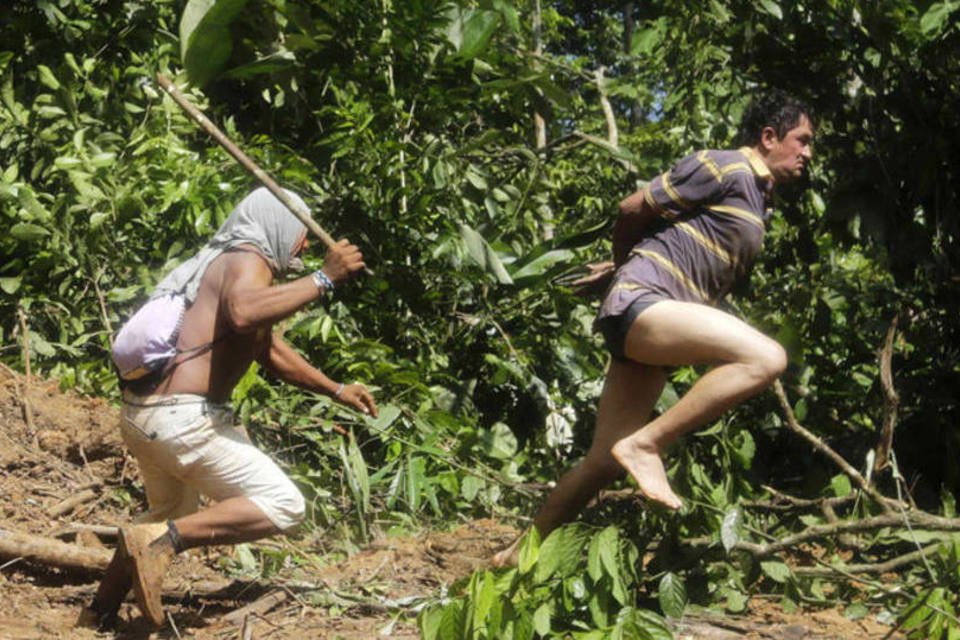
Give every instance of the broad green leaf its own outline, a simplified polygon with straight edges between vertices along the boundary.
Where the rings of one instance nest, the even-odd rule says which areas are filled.
[[[676,574],[671,572],[666,572],[660,582],[658,592],[658,598],[661,608],[665,615],[676,618],[682,617],[687,603],[687,594],[684,582],[681,577]]]
[[[35,224],[22,222],[16,224],[10,228],[10,234],[18,240],[25,241],[34,241],[49,235],[50,232],[45,228]]]
[[[296,64],[296,56],[290,51],[281,51],[265,56],[254,61],[231,69],[223,74],[224,78],[245,80],[259,75],[276,73],[289,68]]]
[[[21,282],[21,277],[0,277],[0,288],[6,293],[12,295],[20,288]]]
[[[742,430],[736,437],[735,442],[738,441],[733,450],[736,458],[739,463],[744,469],[749,470],[752,466],[753,459],[756,452],[756,445],[752,434],[746,430]]]
[[[2,51],[0,54],[0,77],[5,72],[10,62],[14,56],[13,52],[7,51]]]
[[[234,550],[239,567],[244,574],[258,574],[259,564],[248,543],[242,543],[235,546]]]
[[[567,576],[577,568],[586,538],[586,533],[576,526],[564,526],[554,530],[542,543],[534,579],[538,583],[543,582],[559,572],[561,576]]]
[[[920,25],[922,33],[927,36],[939,32],[947,22],[951,14],[960,6],[960,2],[943,1],[931,4],[920,20]]]
[[[494,251],[479,233],[466,224],[460,224],[461,237],[470,258],[479,266],[492,275],[502,284],[513,284],[513,280]]]
[[[461,494],[464,499],[468,501],[473,501],[477,495],[486,485],[485,481],[472,475],[466,475],[461,482]]]
[[[525,534],[520,547],[518,569],[521,574],[526,574],[534,567],[538,559],[540,546],[540,537],[539,533],[535,527],[531,527]]]
[[[90,159],[90,164],[95,167],[104,167],[114,164],[116,158],[116,154],[112,152],[103,152],[94,155]]]
[[[517,33],[520,31],[520,19],[516,9],[512,0],[493,0],[493,5],[496,10],[500,12],[507,25],[512,32]]]
[[[43,64],[36,66],[39,73],[39,78],[42,84],[53,90],[57,90],[62,86],[54,75],[50,68]]]
[[[440,629],[444,614],[444,608],[439,606],[423,609],[418,618],[418,624],[421,634],[423,640],[439,640],[440,636]]]
[[[179,28],[182,63],[193,83],[202,87],[219,72],[228,60],[232,50],[232,39],[228,27],[242,11],[247,0],[189,0],[182,15]]]
[[[548,636],[551,630],[551,620],[553,613],[553,604],[550,602],[543,602],[534,613],[533,618],[533,623],[534,631],[539,635],[544,637]]]
[[[101,227],[109,218],[109,214],[102,212],[94,212],[89,219],[89,225],[91,230],[95,230]]]
[[[833,492],[836,497],[844,497],[848,495],[852,492],[852,485],[849,477],[844,474],[838,474],[831,479],[830,485]]]
[[[620,568],[618,560],[619,554],[619,530],[616,526],[612,525],[605,528],[595,539],[598,544],[600,561],[607,575],[612,577],[619,576]]]
[[[484,628],[486,619],[497,595],[494,585],[494,581],[492,575],[489,571],[475,573],[471,581],[471,586],[470,593],[473,606],[469,613],[473,628]]]
[[[481,434],[480,439],[480,443],[483,453],[491,457],[503,460],[507,460],[513,457],[516,453],[518,445],[516,437],[507,425],[501,422],[498,422],[488,429],[484,430]]]
[[[35,332],[30,334],[30,349],[39,355],[46,357],[54,357],[57,353],[53,345],[43,336]]]
[[[364,420],[368,426],[378,431],[382,431],[386,429],[396,421],[401,416],[401,408],[392,404],[387,404],[380,407],[376,418],[364,415]]]
[[[721,526],[720,536],[722,544],[728,554],[736,545],[740,539],[739,531],[742,523],[742,511],[738,506],[734,506],[725,513]]]
[[[610,623],[610,614],[614,606],[608,590],[601,585],[597,585],[588,601],[588,608],[594,625],[598,627],[607,627]]]
[[[784,583],[789,579],[791,572],[788,566],[782,562],[773,560],[768,560],[766,561],[761,561],[760,565],[763,572],[766,575],[776,582],[780,583]]]
[[[603,565],[600,556],[602,542],[600,534],[593,536],[588,551],[588,574],[594,582],[598,582],[603,577]]]
[[[557,264],[564,262],[568,262],[573,259],[575,254],[569,250],[562,249],[549,251],[527,262],[512,272],[511,276],[517,284],[521,284],[520,281],[527,278],[534,278],[542,275]]]
[[[654,51],[659,45],[663,36],[665,24],[662,19],[656,22],[651,26],[634,32],[631,43],[630,50],[630,55],[648,55]]]
[[[419,510],[421,503],[421,498],[424,493],[424,490],[430,481],[426,476],[426,467],[425,462],[422,458],[415,456],[410,456],[407,461],[406,468],[406,487],[405,491],[407,498],[409,508],[413,513]]]
[[[844,616],[851,620],[859,620],[865,618],[869,613],[869,609],[862,603],[857,602],[848,605],[844,611]]]
[[[462,42],[458,49],[459,56],[467,60],[473,59],[483,53],[493,34],[500,25],[501,15],[494,11],[478,9],[472,9],[462,14]]]
[[[725,594],[726,596],[726,609],[733,613],[738,613],[743,612],[746,608],[747,603],[749,599],[746,595],[733,589],[728,589]]]
[[[773,16],[779,20],[783,20],[783,13],[779,4],[773,0],[757,0],[757,4],[760,10]]]
[[[463,601],[455,601],[443,608],[444,613],[439,628],[438,637],[442,640],[462,640],[465,636],[465,631],[466,610]]]
[[[81,159],[74,157],[62,156],[54,159],[54,164],[57,168],[65,170],[72,169],[82,166],[83,163]]]

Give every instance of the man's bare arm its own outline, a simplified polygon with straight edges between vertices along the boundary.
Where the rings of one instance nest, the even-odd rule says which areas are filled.
[[[236,253],[229,255],[220,292],[220,302],[226,318],[232,329],[238,333],[248,333],[264,327],[269,327],[294,313],[309,303],[319,298],[323,291],[317,287],[311,274],[285,284],[271,286],[272,273],[261,257],[251,253]],[[364,266],[362,256],[357,248],[344,239],[326,251],[323,272],[336,284],[347,280]]]
[[[298,387],[330,396],[362,412],[377,416],[377,407],[373,398],[362,384],[344,384],[343,387],[313,366],[277,334],[273,334],[269,345],[258,360],[264,368],[281,380]]]
[[[614,263],[618,267],[625,262],[634,245],[639,241],[646,227],[659,215],[657,211],[645,198],[645,189],[634,193],[621,201],[619,205],[619,215],[614,226],[613,237],[613,245]]]
[[[232,330],[239,334],[248,333],[264,327],[268,328],[277,322],[291,315],[309,303],[318,299],[323,292],[315,286],[311,276],[303,277],[289,283],[271,286],[272,273],[262,259],[255,255],[246,253],[229,255],[220,292],[220,305]]]

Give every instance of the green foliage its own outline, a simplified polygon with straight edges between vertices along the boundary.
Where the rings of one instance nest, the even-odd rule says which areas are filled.
[[[579,264],[609,255],[608,230],[616,202],[688,150],[731,145],[735,124],[750,96],[769,87],[783,87],[811,100],[818,114],[815,160],[808,183],[782,194],[749,288],[739,292],[740,314],[785,345],[792,361],[784,380],[798,419],[856,464],[866,463],[884,413],[875,352],[895,314],[900,318],[893,368],[901,400],[896,451],[903,477],[918,477],[916,500],[949,516],[960,481],[957,383],[960,379],[957,179],[953,151],[960,123],[956,102],[960,41],[956,2],[789,3],[772,0],[595,4],[565,1],[542,3],[542,55],[533,55],[533,3],[497,0],[395,2],[47,0],[0,6],[0,359],[15,366],[24,359],[17,310],[25,311],[32,369],[81,391],[116,396],[107,360],[110,337],[162,275],[198,248],[253,183],[151,81],[157,70],[168,74],[268,171],[305,197],[322,225],[359,243],[376,274],[343,288],[327,305],[308,308],[278,329],[334,379],[364,382],[376,391],[382,414],[376,421],[250,372],[237,387],[234,402],[261,445],[282,454],[311,504],[312,523],[341,534],[347,549],[388,529],[409,530],[429,521],[531,508],[540,499],[528,485],[553,480],[585,449],[607,358],[591,329],[593,305],[564,287]],[[575,528],[540,545],[528,540],[523,571],[478,575],[458,587],[456,598],[420,618],[425,634],[604,637],[651,637],[657,624],[636,599],[640,587],[670,616],[696,605],[742,612],[756,590],[777,591],[790,603],[855,599],[851,588],[801,576],[780,561],[753,562],[735,547],[826,523],[823,514],[760,513],[747,507],[764,483],[815,498],[854,496],[852,484],[785,434],[772,399],[760,396],[679,445],[668,458],[672,483],[693,508],[672,518],[637,508],[593,514],[620,526],[595,533]],[[956,604],[946,575],[910,570],[900,577],[918,595],[908,617],[921,638]],[[620,135],[618,148],[584,142],[608,134],[593,73],[602,64]],[[863,557],[908,550],[913,542],[880,533],[860,539]],[[676,370],[657,409],[666,410],[697,378],[698,368]],[[236,567],[269,571],[275,562],[256,551]],[[547,147],[535,144],[533,112],[545,116]],[[639,553],[654,555],[646,583],[635,575]],[[858,501],[841,518],[871,515]],[[884,605],[896,610],[907,603],[880,593]],[[710,540],[709,549],[684,547],[691,538]],[[829,544],[824,557],[840,563],[839,549]]]
[[[638,551],[613,525],[597,532],[578,525],[570,525],[555,530],[541,543],[535,528],[521,542],[518,568],[497,572],[482,570],[454,585],[449,598],[422,611],[419,618],[420,631],[425,640],[449,640],[465,638],[514,639],[548,638],[668,640],[673,637],[662,618],[636,605]],[[682,611],[685,595],[679,578],[669,573],[661,582],[661,599],[672,611]]]
[[[942,545],[934,556],[931,568],[933,583],[918,593],[903,611],[899,623],[907,633],[909,639],[954,640],[960,637],[960,560],[960,541],[955,541],[951,544]]]

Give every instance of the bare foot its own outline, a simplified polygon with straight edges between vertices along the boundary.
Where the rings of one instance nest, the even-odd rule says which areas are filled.
[[[519,548],[523,535],[516,538],[510,545],[495,554],[490,561],[490,565],[495,568],[507,568],[519,566]]]
[[[630,474],[636,482],[640,491],[650,500],[658,503],[672,510],[679,510],[683,503],[670,487],[662,461],[657,451],[635,441],[633,436],[621,439],[610,449],[613,456]]]

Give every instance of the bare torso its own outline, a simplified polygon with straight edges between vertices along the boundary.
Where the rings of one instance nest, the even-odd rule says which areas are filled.
[[[265,327],[246,333],[237,333],[232,330],[221,305],[225,273],[231,262],[245,261],[245,268],[261,269],[266,272],[265,277],[272,277],[270,270],[262,258],[247,252],[226,252],[213,261],[204,275],[195,302],[186,310],[178,342],[178,350],[183,351],[213,342],[212,348],[180,354],[171,372],[154,392],[160,394],[187,393],[201,395],[214,402],[228,402],[233,389],[252,363],[264,353],[271,341],[271,327]]]

